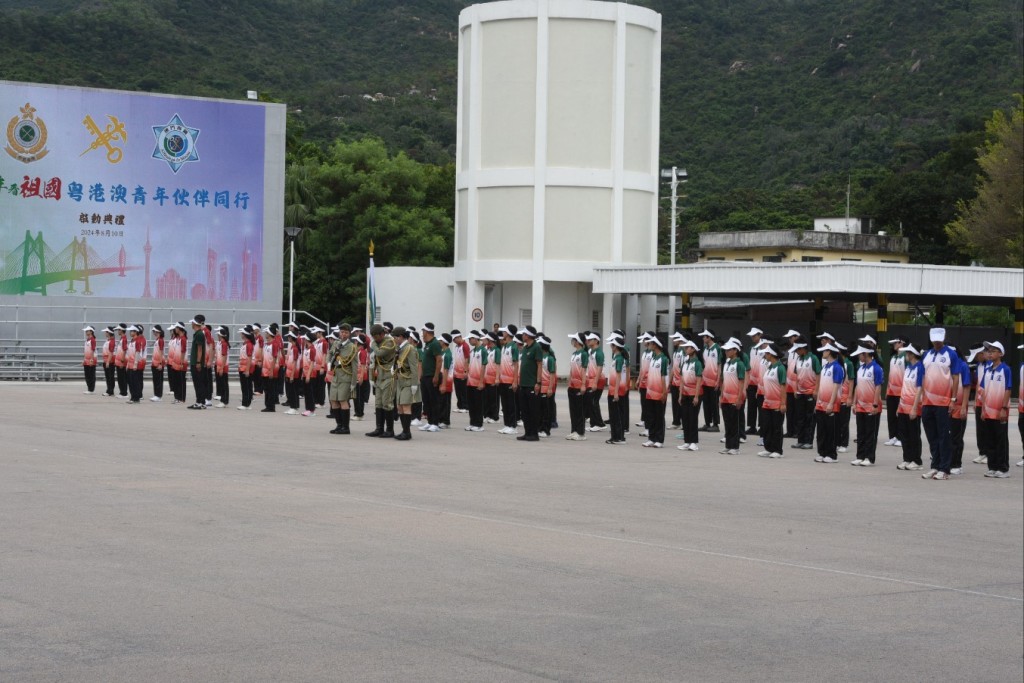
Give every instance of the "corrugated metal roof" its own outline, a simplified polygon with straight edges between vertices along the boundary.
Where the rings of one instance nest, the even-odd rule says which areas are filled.
[[[817,294],[846,299],[855,294],[882,294],[910,299],[947,299],[954,300],[995,298],[1002,299],[1024,297],[1024,269],[945,266],[922,264],[896,264],[849,262],[783,263],[754,263],[717,262],[675,266],[613,267],[594,269],[594,293],[659,294],[673,292],[739,296],[793,294],[814,298]]]

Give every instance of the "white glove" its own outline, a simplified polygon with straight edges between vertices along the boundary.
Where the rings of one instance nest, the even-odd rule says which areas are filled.
[[[415,385],[415,384],[411,386],[411,391],[413,395],[418,394],[419,386]]]

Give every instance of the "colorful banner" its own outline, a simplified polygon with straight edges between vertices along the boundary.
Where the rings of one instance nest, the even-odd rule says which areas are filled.
[[[0,294],[81,296],[181,300],[261,301],[262,296],[265,124],[265,109],[260,105],[142,94],[0,82]]]

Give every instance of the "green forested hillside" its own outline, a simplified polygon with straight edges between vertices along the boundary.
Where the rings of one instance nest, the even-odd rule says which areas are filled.
[[[663,14],[661,157],[666,165],[686,166],[690,174],[682,211],[684,246],[692,246],[697,230],[806,225],[811,216],[843,210],[847,180],[852,183],[854,213],[874,216],[892,229],[901,224],[929,260],[952,260],[941,227],[952,218],[955,201],[972,195],[976,170],[974,149],[982,142],[984,122],[995,108],[1009,109],[1022,86],[1022,0],[860,0],[840,3],[815,0],[646,0],[641,3]],[[458,0],[113,0],[0,0],[0,78],[236,98],[249,89],[289,104],[292,147],[296,161],[335,140],[352,141],[371,135],[420,162],[444,165],[455,156],[457,13],[470,2]]]

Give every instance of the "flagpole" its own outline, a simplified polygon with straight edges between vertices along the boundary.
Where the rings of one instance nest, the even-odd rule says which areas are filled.
[[[367,294],[366,328],[367,332],[377,320],[375,320],[376,308],[375,283],[374,260],[374,244],[372,239],[369,244],[369,266],[367,272]]]

